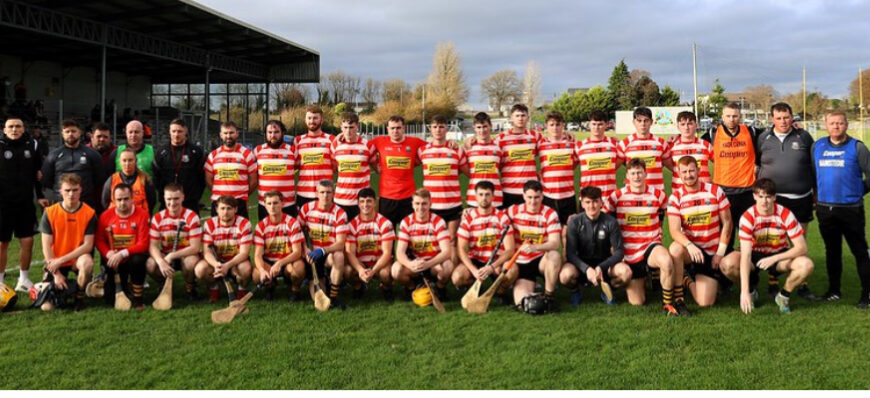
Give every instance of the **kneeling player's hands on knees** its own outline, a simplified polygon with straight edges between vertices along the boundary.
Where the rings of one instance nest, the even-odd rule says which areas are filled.
[[[773,258],[772,256],[770,257],[766,257],[759,260],[756,265],[759,269],[766,270],[772,266],[776,263]]]
[[[493,267],[490,265],[477,269],[477,274],[476,276],[478,280],[484,280],[491,275],[494,271]]]
[[[689,243],[686,247],[691,259],[693,263],[697,263],[698,264],[703,263],[704,259],[703,253],[701,249],[697,247],[694,243]]]
[[[214,277],[223,277],[227,275],[228,267],[227,267],[223,264],[219,264],[213,268],[215,269],[215,270],[213,274]]]
[[[61,290],[65,290],[67,287],[66,278],[59,274],[54,274],[54,278],[55,288]]]
[[[274,278],[280,276],[281,271],[282,267],[278,265],[275,265],[270,268],[268,273],[263,274],[267,274],[269,279]]]
[[[587,280],[595,286],[598,286],[600,278],[601,278],[600,269],[599,267],[593,268],[591,267],[587,269],[586,274]]]

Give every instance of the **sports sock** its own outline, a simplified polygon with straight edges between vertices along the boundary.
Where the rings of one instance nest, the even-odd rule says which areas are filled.
[[[784,297],[789,298],[791,293],[791,292],[784,288],[780,290],[780,294]]]
[[[20,279],[29,279],[29,270],[20,270]]]
[[[329,291],[329,297],[332,298],[338,297],[338,296],[340,292],[340,286],[334,284],[330,284]]]
[[[554,294],[554,292],[550,291],[546,291],[545,289],[544,295],[545,295],[552,298]]]
[[[694,280],[688,275],[684,275],[682,283],[683,283],[683,286],[690,287],[694,282]]]
[[[673,297],[673,290],[671,289],[664,289],[663,287],[662,292],[662,299],[663,305],[672,305]]]
[[[684,290],[682,285],[676,285],[673,290],[674,292],[674,301],[677,302],[684,301]]]
[[[194,284],[190,283],[185,283],[185,290],[186,292],[190,292],[194,290]]]
[[[142,297],[144,288],[143,285],[131,284],[131,288],[133,295],[134,299],[136,297]]]
[[[779,286],[779,282],[777,278],[771,275],[768,275],[768,285],[777,287]]]

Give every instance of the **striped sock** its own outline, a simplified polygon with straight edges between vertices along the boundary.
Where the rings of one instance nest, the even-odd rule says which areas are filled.
[[[770,286],[774,286],[778,287],[779,286],[779,282],[777,278],[771,275],[768,275],[768,285]]]
[[[664,289],[663,287],[662,292],[662,299],[663,305],[672,305],[673,299],[673,290],[671,289]]]
[[[674,292],[674,298],[675,302],[679,302],[684,301],[684,290],[682,285],[676,285],[673,290]]]
[[[695,283],[693,279],[688,275],[684,275],[682,283],[683,283],[683,286],[685,286],[688,288],[692,287],[690,286]]]
[[[143,285],[131,284],[132,293],[134,298],[137,297],[142,297],[144,288]]]
[[[340,292],[340,286],[333,284],[331,284],[329,288],[329,297],[332,298],[338,297],[338,296]]]

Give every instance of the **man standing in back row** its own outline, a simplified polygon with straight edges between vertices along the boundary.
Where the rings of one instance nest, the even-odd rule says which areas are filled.
[[[190,142],[188,138],[188,129],[183,119],[175,119],[170,122],[169,129],[169,143],[155,154],[153,169],[154,183],[158,193],[158,199],[161,205],[161,210],[167,208],[163,193],[166,186],[171,183],[179,184],[183,189],[185,193],[182,207],[198,212],[200,202],[205,186],[204,164],[206,155],[202,148]]]

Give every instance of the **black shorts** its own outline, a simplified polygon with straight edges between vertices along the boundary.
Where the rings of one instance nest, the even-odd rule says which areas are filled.
[[[701,249],[703,257],[703,263],[697,263],[689,262],[685,264],[685,269],[687,273],[693,277],[697,275],[703,275],[715,279],[720,280],[722,276],[721,271],[713,269],[712,264],[713,257]]]
[[[10,242],[14,233],[14,236],[20,239],[35,236],[37,227],[36,212],[34,204],[28,200],[28,202],[19,204],[0,204],[0,242]]]
[[[503,193],[503,201],[502,206],[498,209],[505,210],[514,205],[521,204],[525,204],[524,199],[522,195],[518,195],[506,193]]]
[[[323,280],[326,278],[326,262],[327,256],[325,256],[319,261],[315,261],[315,268],[319,279]],[[311,281],[313,280],[312,268],[310,264],[306,259],[305,264],[305,277]]]
[[[379,213],[389,220],[393,223],[394,228],[398,228],[402,220],[409,215],[413,213],[412,202],[412,198],[400,199],[392,199],[381,197],[379,200]]]
[[[557,212],[560,223],[563,227],[567,226],[568,218],[572,215],[577,213],[577,204],[576,199],[572,197],[556,200],[543,196],[543,204],[551,208]]]
[[[296,218],[298,217],[298,209],[295,204],[288,206],[282,208],[282,212]],[[258,220],[264,220],[268,215],[266,208],[262,205],[258,205]]]
[[[237,212],[236,214],[244,218],[249,219],[248,209],[246,201],[239,198],[237,198]],[[211,216],[214,217],[218,215],[217,210],[217,201],[211,201]]]
[[[632,279],[643,279],[650,275],[650,269],[648,263],[649,258],[653,250],[657,247],[662,245],[659,243],[654,243],[645,251],[642,260],[638,262],[633,264],[628,264],[632,272]]]
[[[463,209],[461,205],[452,208],[441,210],[432,209],[431,211],[435,214],[444,219],[445,223],[449,223],[449,222],[458,220],[462,217]]]
[[[787,250],[783,250],[775,253],[761,253],[753,251],[751,255],[751,262],[753,266],[752,271],[753,273],[757,273],[762,270],[756,266],[757,262],[763,258],[771,256],[785,252]],[[776,270],[776,263],[766,270],[768,274],[774,277],[777,277],[782,274]]]
[[[519,267],[519,272],[518,279],[523,279],[535,282],[538,276],[542,277],[543,276],[540,272],[539,268],[543,255],[533,260],[527,264],[521,264],[517,263],[516,266]]]
[[[776,203],[787,208],[792,212],[799,223],[810,223],[813,219],[813,211],[814,207],[812,195],[805,196],[807,197],[796,199],[791,199],[780,196],[777,196]]]
[[[339,205],[338,206],[344,210],[347,216],[347,220],[348,224],[355,218],[359,215],[360,211],[358,205],[349,206]]]

